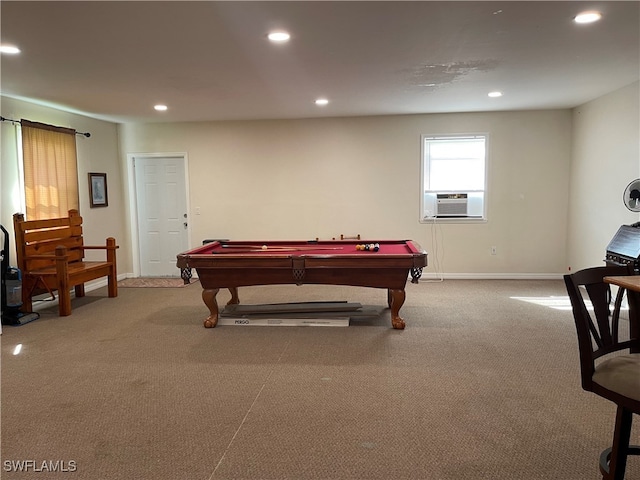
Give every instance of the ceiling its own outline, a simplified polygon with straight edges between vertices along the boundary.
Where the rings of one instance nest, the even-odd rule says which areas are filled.
[[[225,1],[86,1],[1,1],[1,42],[19,46],[20,55],[1,55],[1,94],[119,123],[301,118],[565,108],[575,107],[640,79],[640,18],[638,1],[505,1],[499,2],[477,1],[352,1]],[[602,11],[603,19],[595,24],[577,25],[571,20],[582,10]],[[272,29],[286,29],[292,36],[287,44],[274,45],[265,38]],[[313,104],[317,97],[326,97],[331,102],[322,108]],[[169,106],[166,112],[156,112],[152,107],[159,102]],[[504,92],[501,98],[488,98],[487,93],[496,90]]]

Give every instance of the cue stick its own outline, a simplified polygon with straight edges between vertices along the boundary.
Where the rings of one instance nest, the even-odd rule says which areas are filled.
[[[245,247],[227,248],[217,252],[213,251],[210,253],[215,254],[228,254],[252,252],[260,252],[267,253],[271,252],[275,253],[288,252],[300,251],[337,250],[343,250],[343,247],[338,247],[316,248],[311,249],[305,248],[298,248],[294,247],[288,248],[280,247],[282,248],[273,248],[263,249],[256,246],[247,246]]]
[[[261,245],[222,245],[222,249],[254,249],[262,251],[279,250],[285,251],[324,250],[343,250],[345,247],[329,247],[307,246],[294,247],[278,246],[269,246],[268,245],[266,249],[262,249]]]

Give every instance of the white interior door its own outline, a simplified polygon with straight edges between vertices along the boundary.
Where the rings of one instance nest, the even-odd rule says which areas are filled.
[[[185,160],[185,156],[136,156],[133,163],[136,189],[140,275],[144,277],[180,277],[180,272],[176,265],[176,255],[188,249],[188,229]]]

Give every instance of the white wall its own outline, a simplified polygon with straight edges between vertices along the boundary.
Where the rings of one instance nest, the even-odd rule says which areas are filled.
[[[0,110],[3,117],[19,120],[24,119],[65,127],[73,128],[80,132],[90,132],[92,137],[77,136],[78,171],[80,204],[79,209],[83,218],[85,245],[103,245],[107,236],[113,236],[122,247],[118,252],[118,272],[131,271],[128,247],[122,244],[125,234],[122,177],[118,151],[117,128],[116,124],[93,119],[87,117],[1,96]],[[15,266],[15,249],[13,233],[13,214],[20,211],[18,170],[15,127],[9,122],[1,122],[0,193],[0,222],[10,233],[11,264]],[[109,207],[89,208],[88,177],[89,172],[107,172],[108,195]],[[86,258],[104,258],[104,252],[87,252]]]
[[[566,226],[571,145],[571,112],[567,110],[545,111],[422,115],[271,121],[119,125],[122,167],[129,153],[188,152],[192,242],[194,247],[206,238],[257,239],[289,239],[330,238],[337,235],[359,233],[369,238],[414,239],[430,252],[431,264],[425,274],[434,274],[435,255],[442,259],[438,271],[459,276],[467,274],[517,277],[521,274],[545,275],[563,273],[566,263]],[[488,222],[480,224],[435,225],[419,223],[420,189],[420,135],[446,133],[488,133],[490,137]],[[496,246],[498,255],[490,255],[490,246]]]
[[[452,276],[512,276],[557,274],[601,263],[607,244],[620,225],[640,221],[622,205],[622,190],[633,178],[640,178],[639,86],[638,82],[572,110],[426,115],[272,121],[117,125],[12,99],[1,97],[1,115],[10,118],[23,118],[92,132],[91,138],[78,137],[80,203],[88,243],[101,243],[107,235],[114,235],[121,247],[118,253],[120,274],[133,272],[128,217],[131,198],[127,188],[126,153],[188,152],[192,243],[197,246],[203,238],[220,237],[236,239],[303,239],[360,233],[371,238],[412,238],[430,252],[430,264],[424,276],[433,275],[436,255],[443,260],[438,269]],[[488,222],[481,224],[433,225],[419,223],[420,134],[484,132],[490,134]],[[11,231],[12,214],[16,212],[17,172],[14,128],[9,122],[1,122],[0,222]],[[89,209],[87,173],[93,171],[108,173],[109,208]],[[489,248],[495,244],[499,255],[491,256]],[[202,215],[193,215],[198,206]]]
[[[602,265],[607,245],[620,226],[640,221],[640,215],[629,211],[622,203],[623,190],[631,181],[640,177],[640,82],[631,85],[576,108],[573,112],[573,143],[574,147],[571,170],[568,248],[568,265],[573,271],[592,266]]]

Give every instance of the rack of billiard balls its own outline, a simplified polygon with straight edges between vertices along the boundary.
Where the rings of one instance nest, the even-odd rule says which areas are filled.
[[[356,250],[361,251],[372,251],[376,252],[378,251],[380,247],[378,243],[373,243],[369,244],[357,244],[356,246]]]

